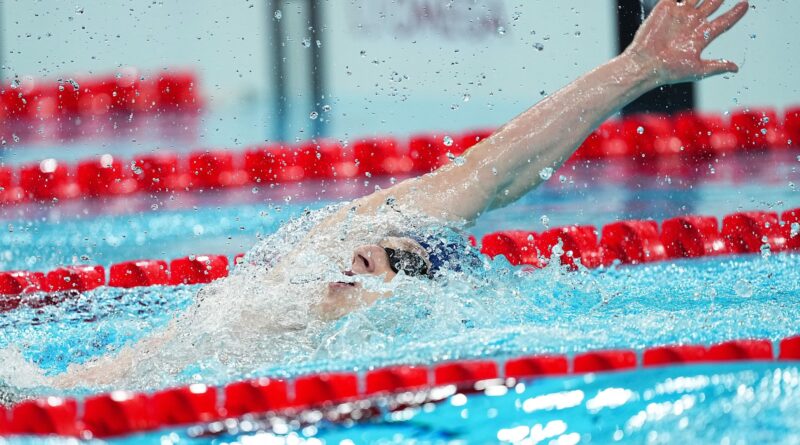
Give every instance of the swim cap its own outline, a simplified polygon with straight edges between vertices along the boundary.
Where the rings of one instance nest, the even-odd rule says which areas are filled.
[[[423,249],[428,253],[431,267],[428,274],[434,275],[444,268],[459,272],[463,271],[468,266],[473,266],[481,261],[475,250],[465,242],[459,243],[444,237],[424,236],[415,235],[408,236],[420,244]]]

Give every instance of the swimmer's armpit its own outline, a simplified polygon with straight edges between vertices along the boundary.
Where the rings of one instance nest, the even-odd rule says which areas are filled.
[[[539,184],[566,160],[599,124],[644,93],[660,85],[698,79],[727,72],[735,72],[738,68],[734,63],[724,60],[703,60],[700,55],[708,44],[735,25],[748,11],[748,2],[741,2],[714,20],[708,18],[721,7],[723,0],[686,0],[680,3],[675,0],[661,0],[638,31],[632,44],[624,53],[581,77],[512,120],[488,138],[469,149],[463,156],[463,162],[451,163],[431,174],[409,180],[365,198],[359,205],[376,210],[392,195],[398,204],[418,209],[432,216],[473,221],[488,209],[502,207],[514,201]]]

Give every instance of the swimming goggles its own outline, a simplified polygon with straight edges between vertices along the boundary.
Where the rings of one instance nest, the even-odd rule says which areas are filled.
[[[395,249],[384,247],[384,249],[388,257],[389,268],[396,273],[402,271],[409,276],[428,276],[428,266],[424,259],[419,255],[403,250]]]

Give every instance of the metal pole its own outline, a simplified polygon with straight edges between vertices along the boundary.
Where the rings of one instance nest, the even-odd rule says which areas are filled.
[[[324,82],[325,67],[323,50],[317,42],[322,42],[322,24],[320,20],[320,9],[317,4],[317,0],[308,0],[309,24],[311,28],[311,81],[313,94],[311,107],[320,115],[314,122],[313,134],[317,137],[323,137],[327,135],[327,121],[321,112],[321,110],[325,95]]]
[[[694,83],[684,83],[665,86],[647,93],[623,109],[623,114],[633,114],[650,112],[669,113],[693,109],[695,105]],[[643,0],[616,0],[618,22],[618,49],[620,53],[631,43],[636,32],[655,2]]]
[[[272,47],[272,65],[269,67],[270,57],[266,58],[268,64],[267,71],[272,73],[272,81],[275,96],[273,102],[274,121],[272,127],[272,133],[274,140],[285,141],[287,136],[287,123],[288,118],[287,107],[287,92],[284,29],[281,16],[276,16],[277,11],[282,11],[283,0],[270,0],[268,4],[270,8],[266,15],[267,27],[272,29],[271,35],[267,34],[266,48]]]

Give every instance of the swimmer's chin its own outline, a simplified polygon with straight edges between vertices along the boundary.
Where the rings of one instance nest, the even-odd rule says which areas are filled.
[[[328,284],[320,301],[311,307],[312,314],[323,321],[332,321],[340,318],[354,311],[370,306],[375,303],[378,299],[390,297],[392,293],[384,293],[372,291],[363,288],[362,284],[357,282],[349,282],[337,281]]]

